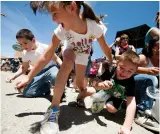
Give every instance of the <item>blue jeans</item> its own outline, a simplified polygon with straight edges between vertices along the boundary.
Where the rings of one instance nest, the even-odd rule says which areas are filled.
[[[24,96],[29,97],[38,97],[43,96],[47,93],[50,93],[50,89],[51,85],[54,85],[55,83],[56,76],[58,72],[58,69],[56,65],[50,65],[49,67],[45,68],[38,73],[29,84],[24,90],[23,93]]]
[[[143,110],[143,111],[147,109],[152,109],[153,101],[154,99],[151,98],[147,96],[146,91],[147,87],[152,86],[156,87],[156,89],[158,85],[158,81],[157,77],[151,75],[143,74],[138,74],[134,76],[135,82],[136,95],[135,98],[136,96],[137,109]]]

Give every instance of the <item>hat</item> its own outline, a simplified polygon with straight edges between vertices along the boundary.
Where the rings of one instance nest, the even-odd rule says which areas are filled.
[[[12,47],[13,49],[20,52],[24,50],[23,49],[20,44],[13,44]]]

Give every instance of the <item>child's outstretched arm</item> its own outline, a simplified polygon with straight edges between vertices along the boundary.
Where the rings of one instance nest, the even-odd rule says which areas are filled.
[[[135,97],[134,96],[131,96],[127,97],[127,102],[126,115],[125,120],[122,127],[120,131],[120,133],[121,134],[121,132],[124,133],[128,133],[126,134],[130,133],[130,130],[134,119],[136,108],[136,104]]]
[[[15,72],[13,76],[12,74],[12,76],[7,78],[6,80],[7,84],[9,81],[11,84],[12,80],[14,80],[20,76],[21,75],[25,73],[29,67],[29,62],[22,62],[22,66],[21,64],[17,72],[16,73]]]
[[[109,47],[104,38],[104,35],[102,35],[96,40],[98,40],[98,44],[99,43],[101,48],[105,54],[108,58],[111,63],[112,61],[112,56],[111,51]]]

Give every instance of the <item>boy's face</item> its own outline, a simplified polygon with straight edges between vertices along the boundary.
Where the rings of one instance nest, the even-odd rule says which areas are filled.
[[[123,60],[125,61],[120,61],[117,66],[116,72],[117,76],[117,79],[121,80],[129,78],[137,71],[137,65],[136,65],[130,61],[128,60]]]
[[[33,48],[35,42],[34,38],[32,41],[25,38],[18,38],[17,40],[20,45],[21,45],[23,49],[27,51],[31,51]]]

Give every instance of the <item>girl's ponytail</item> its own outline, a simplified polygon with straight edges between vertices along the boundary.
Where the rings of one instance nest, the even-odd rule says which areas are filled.
[[[65,6],[71,4],[71,1],[31,1],[30,4],[30,6],[35,14],[36,14],[37,10],[42,13],[43,12],[48,12],[48,6],[51,5],[58,6],[59,4],[63,4],[65,8]],[[103,20],[103,16],[97,17],[92,9],[88,4],[83,2],[84,1],[75,1],[79,10],[78,9],[78,13],[80,12],[81,6],[83,6],[83,10],[82,17],[83,19],[88,18],[92,20],[95,20],[98,24],[101,20],[102,18]]]
[[[100,20],[95,14],[91,7],[87,4],[82,1],[81,4],[83,6],[83,10],[82,17],[84,18],[88,18],[92,20],[95,20],[98,24],[100,21]]]

